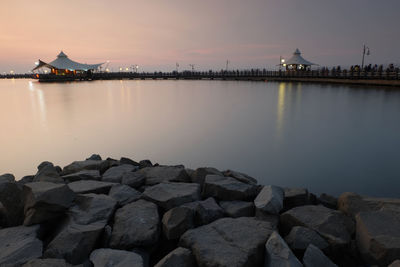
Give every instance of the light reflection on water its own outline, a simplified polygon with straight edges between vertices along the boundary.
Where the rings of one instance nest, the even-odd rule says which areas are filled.
[[[162,164],[184,164],[188,167],[213,166],[221,169],[232,168],[252,175],[262,183],[309,188],[312,192],[338,194],[344,191],[352,191],[372,195],[400,196],[398,189],[400,185],[400,134],[400,91],[394,91],[312,84],[217,81],[105,81],[53,84],[43,84],[28,80],[0,80],[0,136],[2,151],[0,155],[0,173],[10,172],[19,177],[36,172],[36,167],[41,161],[48,160],[62,166],[95,153],[116,158],[126,156],[138,160],[148,158]]]

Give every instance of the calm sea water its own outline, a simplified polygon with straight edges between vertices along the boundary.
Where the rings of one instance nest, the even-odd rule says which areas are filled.
[[[137,160],[148,158],[161,164],[183,164],[188,167],[212,166],[221,169],[229,168],[247,173],[258,179],[260,183],[296,187],[305,187],[317,194],[324,192],[337,195],[345,191],[352,191],[367,195],[400,197],[400,91],[347,86],[291,83],[241,82],[227,81],[105,81],[53,84],[46,84],[28,80],[0,80],[0,173],[12,172],[18,179],[25,175],[36,173],[36,166],[45,159],[63,167],[74,160],[84,159],[94,153],[116,158],[124,156]]]

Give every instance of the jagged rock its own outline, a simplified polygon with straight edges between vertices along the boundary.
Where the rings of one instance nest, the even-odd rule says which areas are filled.
[[[0,230],[0,266],[18,266],[32,259],[38,258],[42,256],[42,242],[37,238],[37,234],[40,227],[38,224],[34,226],[27,227],[23,226],[13,227]]]
[[[90,261],[93,263],[94,267],[106,267],[110,266],[115,267],[142,267],[144,266],[142,257],[139,254],[132,252],[121,250],[110,249],[100,248],[102,249],[97,249],[92,252],[90,256]]]
[[[177,239],[184,233],[188,230],[194,228],[194,214],[195,214],[193,210],[187,207],[182,206],[180,207],[176,207],[171,209],[165,213],[162,219],[162,226],[165,237],[169,240],[173,239]]]
[[[241,217],[250,217],[254,216],[255,207],[253,202],[241,201],[221,201],[219,204],[223,209],[226,215],[230,217],[236,218]]]
[[[86,180],[83,180],[74,182],[68,184],[68,187],[73,191],[78,194],[94,193],[99,194],[108,194],[112,186],[116,185],[116,183],[103,182],[99,181]]]
[[[0,203],[0,229],[4,227],[8,227],[7,216],[7,211],[1,202]]]
[[[7,182],[15,182],[15,178],[13,174],[5,173],[7,174],[0,175],[0,183]]]
[[[123,206],[130,203],[140,199],[141,195],[142,194],[138,191],[126,185],[120,184],[119,184],[112,186],[108,195],[117,201],[119,205]]]
[[[139,168],[129,164],[126,164],[122,165],[109,168],[103,175],[102,177],[102,181],[106,182],[121,183],[122,178],[124,174],[135,171],[135,170]]]
[[[200,185],[195,183],[163,183],[147,188],[143,193],[142,197],[157,204],[165,210],[168,210],[172,208],[183,204],[189,202],[195,201],[200,199]]]
[[[125,185],[127,185],[133,188],[138,188],[143,185],[144,185],[146,181],[146,177],[141,172],[137,171],[135,172],[131,172],[125,173],[122,177],[121,183]]]
[[[140,169],[148,167],[153,167],[153,165],[151,161],[147,159],[145,160],[141,160],[139,163],[139,167]]]
[[[65,182],[69,183],[82,180],[93,180],[98,181],[101,179],[100,172],[97,170],[83,170],[78,172],[62,176]]]
[[[258,192],[257,186],[247,184],[240,182],[233,178],[215,175],[207,175],[205,181],[203,191],[203,197],[212,197],[216,198],[220,200],[253,200]]]
[[[102,159],[100,155],[98,154],[93,154],[88,158],[85,160],[94,160],[101,161]]]
[[[190,250],[189,250],[185,248],[179,247],[172,251],[168,254],[155,265],[154,267],[196,267],[196,264],[193,256]]]
[[[201,185],[203,185],[206,177],[208,175],[216,175],[223,176],[223,174],[218,170],[214,168],[208,167],[200,167],[202,168],[197,168],[194,172],[190,177],[192,182],[194,183],[198,183]]]
[[[332,245],[336,245],[340,246],[349,244],[351,240],[351,235],[354,231],[354,222],[349,217],[338,211],[321,206],[305,205],[307,206],[296,207],[280,215],[280,222],[285,232],[295,226],[304,226],[314,230],[327,240]]]
[[[121,157],[120,160],[120,164],[128,164],[139,167],[140,165],[139,163],[129,158],[123,157]]]
[[[262,211],[263,210],[256,209],[255,214],[255,218],[259,219],[257,220],[262,220],[270,223],[275,231],[276,229],[277,231],[278,227],[280,218],[279,215],[270,214]]]
[[[99,173],[104,173],[110,166],[110,162],[106,160],[86,160],[84,161],[75,161],[68,165],[64,167],[62,171],[62,175],[66,175],[84,170],[97,170],[101,172]]]
[[[290,234],[285,237],[286,242],[293,251],[297,251],[304,252],[310,244],[312,244],[322,250],[326,249],[330,246],[329,245],[318,233],[311,229],[304,227],[300,226],[296,226],[291,229]]]
[[[16,181],[18,184],[22,185],[33,182],[34,176],[35,175],[29,175],[22,177],[20,180]]]
[[[303,266],[299,260],[296,257],[282,238],[275,230],[271,235],[267,241],[265,245],[265,260],[264,267],[284,266],[288,266],[292,267],[297,266]]]
[[[366,262],[372,265],[376,264],[380,266],[385,266],[397,259],[399,259],[400,251],[400,212],[398,212],[387,210],[377,211],[361,212],[356,215],[356,236],[357,246],[361,255]]]
[[[259,266],[263,263],[264,249],[264,244],[272,232],[271,225],[267,222],[260,221],[253,218],[243,217],[239,218],[223,218],[204,226],[189,230],[183,234],[178,245],[191,249],[199,266]]]
[[[398,260],[396,260],[389,265],[388,267],[400,267],[400,259]]]
[[[323,193],[319,196],[318,200],[318,203],[328,208],[334,209],[338,209],[337,208],[338,199],[330,195]]]
[[[303,262],[305,267],[319,267],[323,266],[330,267],[337,267],[337,265],[332,262],[320,249],[312,244],[310,244],[307,248],[304,254],[303,258]]]
[[[4,211],[4,219],[3,217],[4,222],[3,226],[14,226],[21,225],[24,219],[24,200],[23,191],[21,186],[14,182],[9,182],[5,181],[0,183],[0,203],[2,203]]]
[[[187,207],[193,210],[193,211],[195,215],[195,225],[199,226],[211,223],[212,222],[225,216],[222,208],[216,203],[214,199],[210,197],[203,201],[200,201],[190,202],[182,205],[182,207]]]
[[[34,259],[29,261],[23,265],[21,266],[24,267],[73,267],[73,266],[69,264],[63,259],[53,259],[49,258],[47,259]]]
[[[146,167],[141,169],[137,171],[137,174],[145,177],[146,185],[153,185],[164,182],[190,182],[190,178],[187,174],[183,166],[157,166],[155,167]]]
[[[47,182],[32,182],[23,186],[23,193],[25,197],[25,206],[24,210],[25,216],[24,225],[30,225],[44,222],[62,215],[69,207],[73,205],[73,201],[75,198],[75,193],[66,185]]]
[[[111,238],[110,245],[111,248],[126,249],[130,249],[134,247],[141,247],[154,245],[158,240],[160,232],[159,217],[157,206],[150,202],[143,200],[138,200],[138,201],[128,204],[117,210],[114,219],[114,225]]]
[[[284,191],[280,187],[274,186],[264,186],[260,193],[257,196],[254,201],[254,206],[255,204],[256,209],[262,210],[264,212],[271,214],[278,214],[282,210],[283,206]]]
[[[57,168],[50,162],[45,161],[41,163],[38,167],[38,171],[34,177],[32,182],[45,182],[60,183],[64,183],[64,181],[61,177],[59,173]]]
[[[300,206],[311,204],[309,202],[309,194],[307,189],[303,188],[284,188],[284,210],[288,210],[295,207]]]
[[[223,175],[226,176],[234,178],[239,181],[245,183],[255,185],[257,185],[258,182],[257,179],[254,178],[246,174],[231,170],[227,170],[223,172]]]

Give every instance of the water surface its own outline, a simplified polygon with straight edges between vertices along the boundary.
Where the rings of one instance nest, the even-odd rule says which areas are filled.
[[[161,164],[183,164],[188,167],[212,166],[221,169],[230,168],[247,173],[258,179],[261,183],[295,187],[305,187],[317,194],[324,192],[337,195],[344,191],[353,191],[363,194],[379,196],[400,196],[400,91],[337,85],[227,81],[161,81],[145,80],[103,81],[47,84],[29,80],[0,80],[0,146],[0,173],[11,172],[18,178],[36,172],[36,166],[45,159],[61,166],[78,159],[83,159],[94,153],[116,158],[124,156],[137,160],[148,158]]]

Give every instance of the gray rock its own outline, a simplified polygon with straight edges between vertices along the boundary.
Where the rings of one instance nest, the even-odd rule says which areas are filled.
[[[163,232],[165,236],[168,240],[178,239],[184,233],[188,230],[194,228],[194,216],[195,214],[193,210],[187,207],[182,206],[180,207],[176,207],[171,209],[165,213],[162,219],[162,224]]]
[[[264,259],[264,244],[272,232],[271,225],[267,222],[260,221],[253,218],[242,217],[240,218],[223,218],[204,226],[189,230],[181,237],[179,244],[183,247],[190,248],[196,259],[198,266],[235,266],[239,267],[244,266],[248,267],[253,266],[260,266]]]
[[[98,181],[101,179],[100,172],[97,170],[83,170],[78,172],[62,176],[65,182],[69,183],[82,180],[93,180]]]
[[[318,233],[311,229],[304,227],[300,226],[296,226],[291,229],[290,234],[285,237],[286,244],[287,243],[292,250],[304,252],[310,244],[312,244],[322,250],[326,249],[330,246],[329,245]]]
[[[275,215],[264,212],[262,210],[256,209],[255,213],[255,217],[256,219],[265,221],[270,223],[272,226],[274,230],[278,230],[279,220],[280,222],[280,217],[279,215]]]
[[[14,182],[9,182],[5,181],[0,184],[0,202],[3,206],[4,218],[3,217],[4,222],[3,226],[13,226],[22,225],[24,218],[24,200],[23,191],[21,186]]]
[[[164,182],[190,182],[190,178],[187,174],[183,166],[158,166],[154,167],[148,167],[141,169],[137,171],[138,174],[144,176],[146,180],[146,185],[153,185]]]
[[[78,194],[94,193],[99,194],[108,194],[112,186],[116,185],[116,183],[102,182],[100,181],[83,180],[74,182],[68,184],[68,187],[73,191]]]
[[[102,159],[100,155],[98,154],[93,154],[88,158],[85,160],[96,160],[101,161]]]
[[[42,256],[42,242],[37,238],[37,234],[39,229],[39,225],[29,227],[21,226],[9,228],[4,229],[0,230],[0,266],[17,266],[26,262],[32,259],[38,258]]]
[[[388,267],[400,267],[400,260],[395,260],[395,261],[391,263]]]
[[[227,170],[223,172],[224,176],[226,176],[234,178],[239,181],[245,183],[255,185],[257,185],[258,182],[257,179],[254,178],[246,174],[232,170]]]
[[[172,251],[168,254],[155,265],[154,267],[196,267],[196,264],[193,256],[190,250],[189,250],[185,248],[179,247]]]
[[[129,158],[123,157],[121,157],[120,160],[120,164],[128,164],[139,167],[140,165],[139,163]]]
[[[377,211],[361,212],[356,215],[356,236],[357,246],[362,257],[363,257],[364,261],[372,265],[376,264],[380,266],[384,266],[388,265],[395,260],[399,259],[400,251],[400,213],[387,210],[385,211]]]
[[[121,183],[125,185],[127,185],[133,188],[138,188],[146,183],[146,178],[142,172],[137,171],[135,172],[131,172],[125,173],[122,177]]]
[[[203,185],[206,177],[208,175],[214,175],[223,176],[223,174],[218,170],[214,168],[208,167],[200,167],[202,168],[197,168],[191,176],[190,174],[191,181],[194,183],[198,183],[201,185]]]
[[[109,168],[103,175],[102,177],[102,181],[106,182],[121,183],[122,178],[124,174],[131,172],[132,172],[138,169],[138,167],[129,164],[125,164],[123,165],[117,166]]]
[[[307,189],[303,188],[284,188],[284,209],[287,210],[299,206],[307,205],[310,204],[309,201],[309,194]]]
[[[304,226],[316,231],[330,243],[330,245],[339,246],[349,245],[351,239],[351,235],[354,231],[354,222],[349,217],[338,211],[321,206],[305,205],[307,206],[296,207],[280,215],[280,222],[284,230],[288,230],[295,226]]]
[[[48,258],[50,259],[34,259],[29,261],[23,265],[21,266],[24,267],[71,267],[73,266],[69,264],[63,259],[52,259]]]
[[[318,203],[328,208],[334,209],[338,209],[337,208],[338,199],[337,198],[327,194],[324,193],[320,195],[318,199]]]
[[[28,175],[21,178],[21,179],[16,182],[21,185],[22,185],[33,182],[34,176],[35,175]]]
[[[126,185],[120,184],[119,184],[112,186],[108,195],[117,201],[119,205],[123,206],[130,203],[140,199],[140,198],[142,194],[138,191]]]
[[[8,227],[7,216],[7,211],[1,202],[0,203],[0,229],[4,227]]]
[[[203,201],[198,201],[198,204],[196,208],[196,212],[195,216],[197,225],[203,225],[208,224],[214,221],[223,217],[224,217],[224,213],[222,208],[215,202],[214,198],[210,197]]]
[[[254,201],[254,204],[256,208],[268,213],[273,214],[278,214],[282,210],[283,206],[284,191],[280,187],[274,186],[264,186],[260,193],[257,196]]]
[[[139,163],[139,165],[140,169],[148,167],[153,167],[153,165],[151,161],[147,159],[145,160],[141,160]]]
[[[7,182],[15,182],[15,178],[13,174],[5,173],[7,174],[0,175],[0,183]]]
[[[142,197],[157,204],[165,210],[168,210],[174,207],[181,205],[185,203],[194,201],[200,199],[200,185],[195,183],[163,183],[147,188],[143,193]]]
[[[287,266],[291,267],[296,266],[303,266],[299,260],[296,257],[282,238],[275,230],[269,238],[265,245],[265,260],[264,267]]]
[[[72,205],[76,195],[67,185],[47,182],[33,182],[25,185],[24,184],[23,191],[26,201],[24,210],[25,216],[24,225],[30,225],[44,222],[57,217],[61,215]]]
[[[100,248],[102,249],[97,249],[92,252],[90,256],[90,261],[93,263],[94,267],[133,267],[143,267],[144,265],[142,257],[139,254],[132,252],[121,250],[110,249]]]
[[[205,181],[203,191],[203,197],[212,197],[216,198],[220,200],[252,200],[256,197],[257,193],[257,186],[247,184],[240,182],[233,178],[215,175],[207,175]]]
[[[138,201],[128,204],[117,210],[114,219],[114,224],[110,244],[111,248],[124,249],[131,249],[135,247],[142,247],[154,245],[158,240],[160,232],[159,217],[157,206],[150,202],[143,200],[138,200]]]
[[[45,182],[60,183],[64,183],[64,181],[61,177],[59,173],[57,168],[50,162],[45,161],[47,162],[42,162],[38,167],[38,171],[34,177],[32,182]]]
[[[312,244],[310,244],[306,250],[303,257],[303,262],[305,267],[319,267],[323,266],[330,267],[337,267],[337,265],[332,262],[320,249]]]
[[[253,202],[241,201],[221,201],[219,204],[223,209],[226,215],[234,218],[243,217],[250,217],[254,216],[255,212],[255,207]]]
[[[99,173],[104,173],[110,166],[110,162],[106,160],[86,160],[84,161],[75,161],[72,163],[64,167],[62,171],[62,175],[66,175],[84,170],[97,170],[101,172]]]

